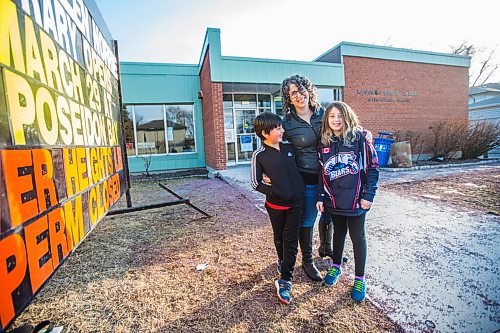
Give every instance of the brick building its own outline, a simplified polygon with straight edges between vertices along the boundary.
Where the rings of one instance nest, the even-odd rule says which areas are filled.
[[[191,65],[124,62],[120,63],[123,95],[128,117],[126,138],[131,172],[143,171],[144,165],[143,158],[151,156],[151,171],[199,167],[220,170],[232,165],[249,163],[252,152],[260,143],[253,131],[252,121],[262,111],[281,112],[280,84],[285,77],[295,74],[306,75],[318,88],[321,104],[325,105],[334,100],[342,100],[350,104],[359,116],[363,126],[375,134],[379,131],[414,130],[422,133],[424,140],[430,142],[431,132],[430,127],[434,122],[467,119],[469,58],[457,55],[343,42],[310,62],[222,56],[220,44],[220,30],[208,28],[198,63]]]

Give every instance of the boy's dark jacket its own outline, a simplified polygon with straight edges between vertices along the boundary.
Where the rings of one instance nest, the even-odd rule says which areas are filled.
[[[295,154],[291,144],[287,143],[280,143],[280,151],[263,143],[262,146],[253,153],[251,164],[251,184],[254,189],[266,195],[266,201],[275,205],[291,207],[301,206],[303,198],[305,194],[305,185],[296,165]],[[271,185],[264,184],[262,175],[264,172],[271,180]]]
[[[320,145],[318,150],[322,167],[322,171],[320,175],[318,201],[324,202],[324,208],[327,213],[336,215],[351,216],[358,216],[363,214],[367,211],[360,207],[360,199],[364,199],[373,203],[379,176],[378,158],[375,150],[371,142],[369,142],[361,131],[356,131],[356,139],[351,145],[346,146],[341,139],[334,137],[333,142],[329,147],[324,147]]]

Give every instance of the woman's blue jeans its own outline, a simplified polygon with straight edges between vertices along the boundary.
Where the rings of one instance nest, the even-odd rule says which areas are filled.
[[[317,218],[318,212],[316,206],[318,193],[318,189],[317,185],[305,185],[305,194],[303,210],[302,214],[301,227],[313,227],[315,222]]]

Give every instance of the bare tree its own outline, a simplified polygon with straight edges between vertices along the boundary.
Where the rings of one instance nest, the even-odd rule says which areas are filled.
[[[461,142],[462,159],[473,159],[485,154],[490,150],[500,146],[500,123],[493,123],[485,121],[481,121],[473,123],[469,126],[466,139]]]
[[[499,68],[499,64],[494,62],[495,61],[494,56],[497,48],[495,48],[489,51],[479,49],[474,45],[465,41],[458,46],[452,46],[452,53],[459,55],[471,56],[471,63],[476,59],[480,58],[484,59],[480,63],[480,67],[478,72],[469,76],[469,82],[472,83],[471,86],[481,85],[485,84],[488,80]],[[488,52],[486,56],[482,55]]]
[[[143,160],[144,163],[145,173],[143,171],[143,175],[146,175],[147,177],[151,176],[150,172],[149,171],[152,161],[152,155],[149,155],[145,156],[140,156]]]
[[[493,49],[488,55],[486,59],[485,60],[481,62],[481,67],[477,76],[472,85],[472,86],[481,85],[485,84],[494,72],[499,68],[499,64],[497,63],[493,63],[492,59],[496,49]]]

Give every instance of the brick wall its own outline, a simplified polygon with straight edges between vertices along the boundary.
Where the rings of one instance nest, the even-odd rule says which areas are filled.
[[[427,64],[377,59],[344,56],[345,80],[344,101],[350,105],[358,115],[363,126],[373,132],[374,136],[378,136],[378,131],[390,131],[410,129],[420,131],[426,143],[424,153],[429,151],[429,147],[432,137],[429,126],[436,122],[460,119],[467,120],[468,96],[468,68],[462,67]],[[403,96],[407,91],[410,96]]]
[[[211,82],[210,69],[209,53],[207,49],[200,74],[200,79],[201,89],[203,93],[202,108],[202,115],[204,135],[205,155],[205,161],[206,165],[216,170],[222,170],[226,169],[226,152],[225,147],[224,124],[223,104],[222,95],[222,83]]]

